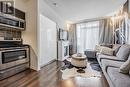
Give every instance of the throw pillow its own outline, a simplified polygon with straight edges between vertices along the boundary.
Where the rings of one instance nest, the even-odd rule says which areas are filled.
[[[123,63],[120,67],[119,72],[125,74],[129,74],[130,66],[130,59],[127,60],[127,61]]]
[[[112,49],[108,47],[101,47],[101,49],[100,53],[103,54],[111,56],[113,56],[113,49]]]
[[[114,56],[116,56],[116,55],[119,50],[119,48],[122,46],[120,44],[116,44],[112,46],[114,47],[112,48],[114,51]]]
[[[119,59],[123,60],[127,60],[130,52],[130,45],[122,45],[116,55]]]
[[[112,48],[112,44],[100,44],[100,46]]]
[[[101,46],[100,45],[96,45],[95,47],[95,51],[97,51],[99,53],[101,49]]]

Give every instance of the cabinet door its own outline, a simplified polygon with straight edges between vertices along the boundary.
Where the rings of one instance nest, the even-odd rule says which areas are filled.
[[[56,23],[46,17],[42,15],[40,15],[40,32],[39,30],[40,34],[40,48],[39,46],[40,52],[40,65],[42,66],[46,64],[54,59],[58,58],[57,57],[57,34]]]

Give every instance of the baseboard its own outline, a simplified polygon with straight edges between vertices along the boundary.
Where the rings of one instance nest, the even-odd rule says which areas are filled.
[[[56,61],[59,61],[55,59],[52,60],[45,64],[40,67],[41,68],[42,68]]]
[[[35,67],[31,66],[30,69],[32,69],[36,71],[38,71],[42,68],[56,61],[62,61],[60,60],[54,59],[45,64],[40,67],[40,69],[38,69]]]

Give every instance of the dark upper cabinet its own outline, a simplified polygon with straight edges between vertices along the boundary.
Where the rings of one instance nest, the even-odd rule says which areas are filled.
[[[25,12],[19,10],[15,8],[14,9],[14,16],[19,18],[25,20]]]
[[[4,2],[7,2],[5,1],[0,1],[0,11],[1,13],[11,15],[21,19],[25,20],[25,12],[22,11],[18,9],[13,7],[13,6],[14,5],[10,6]]]

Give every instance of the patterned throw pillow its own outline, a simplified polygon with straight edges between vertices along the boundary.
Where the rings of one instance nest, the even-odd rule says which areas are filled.
[[[95,47],[95,51],[97,51],[99,53],[101,49],[101,46],[100,45],[96,45]]]
[[[100,53],[103,54],[111,56],[113,56],[113,51],[114,53],[113,49],[112,49],[108,47],[101,47]]]

